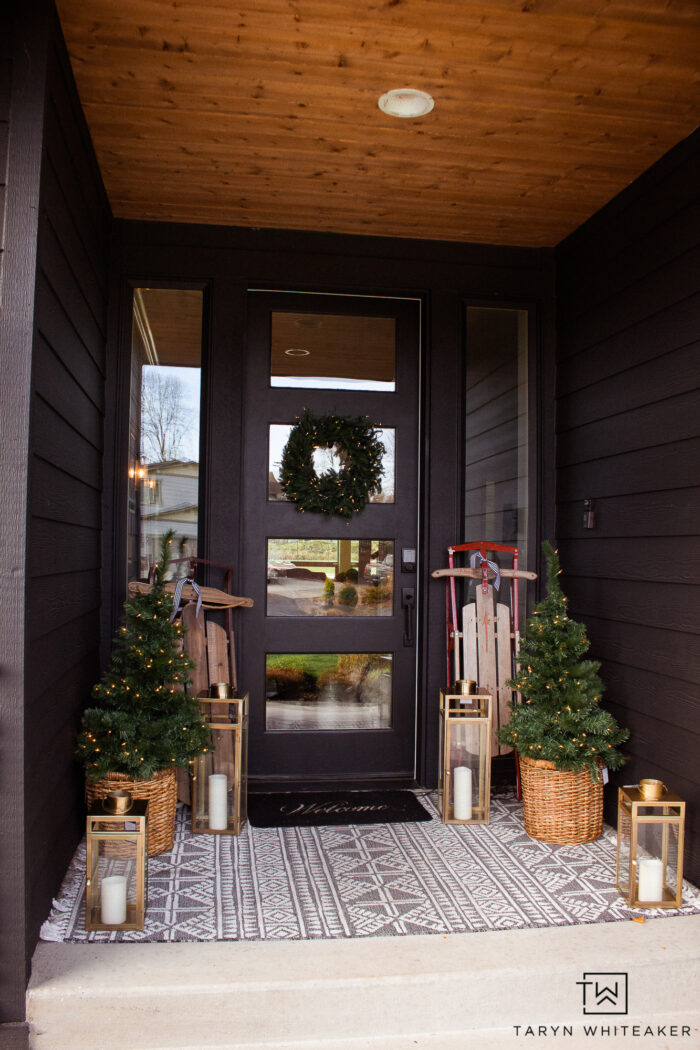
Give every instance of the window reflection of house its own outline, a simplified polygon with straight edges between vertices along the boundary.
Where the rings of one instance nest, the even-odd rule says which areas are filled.
[[[278,479],[271,469],[268,476],[268,485],[269,493],[268,498],[271,500],[283,500],[286,498],[281,485]]]
[[[197,555],[198,501],[198,485],[199,465],[196,461],[173,460],[148,465],[149,478],[156,483],[151,487],[145,486],[140,493],[141,507],[141,558],[140,573],[143,578],[147,577],[150,568],[157,560],[161,535],[171,529],[175,532],[173,558],[193,557]]]

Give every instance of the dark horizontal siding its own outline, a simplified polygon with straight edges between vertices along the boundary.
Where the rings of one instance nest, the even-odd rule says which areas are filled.
[[[641,326],[635,326],[632,340],[636,345],[644,336],[646,348],[644,356],[635,345],[635,355],[628,346],[608,345],[609,353],[602,353],[597,357],[601,368],[597,376],[593,369],[593,351],[586,351],[576,381],[572,376],[573,367],[580,364],[578,359],[567,364],[565,372],[572,390],[560,392],[560,410],[568,429],[594,421],[601,423],[624,412],[655,404],[693,389],[699,349],[697,338],[697,318],[700,311],[700,294],[688,306],[687,334],[681,321],[676,329],[674,322],[679,312],[672,310],[664,311],[664,326],[674,325],[673,336],[667,331],[644,335]],[[619,371],[613,372],[611,368],[611,357],[618,360]],[[685,313],[686,301],[678,307]],[[671,421],[669,412],[665,423]],[[650,357],[653,347],[656,355]]]
[[[645,600],[647,579],[628,580],[619,578],[602,577],[591,573],[577,578],[577,606],[580,614],[587,618],[598,616],[602,619],[615,621],[626,624],[653,627],[689,634],[700,635],[700,629],[695,614],[694,604],[696,593],[693,585],[664,580],[655,585],[655,601],[652,607]]]
[[[629,783],[643,776],[658,776],[690,802],[685,872],[696,882],[700,877],[700,590],[700,200],[700,135],[696,132],[558,248],[557,533],[572,614],[587,622],[593,656],[600,658],[609,707],[632,734],[626,747],[630,763],[614,780]],[[595,529],[582,529],[583,499],[593,499],[596,517]],[[609,818],[614,820],[613,792],[607,800]]]
[[[27,671],[27,691],[31,693],[33,714],[38,710],[36,697],[48,690],[61,678],[74,669],[81,677],[82,684],[80,701],[69,707],[73,716],[84,706],[95,680],[91,667],[97,666],[94,649],[98,632],[95,611],[91,608],[86,610],[77,618],[73,618],[69,623],[58,626],[42,637],[39,649],[41,656],[33,661]],[[38,740],[44,735],[40,730]],[[55,702],[60,702],[56,695]]]
[[[76,428],[76,418],[72,419],[70,423],[54,407],[37,396],[34,404],[36,433],[34,452],[36,456],[77,480],[87,482],[99,475],[102,460],[101,451]]]
[[[11,49],[12,35],[10,31],[0,33],[0,306],[2,302],[5,239],[5,216],[7,197],[7,187],[6,183],[9,141],[10,117],[11,69]]]
[[[29,877],[28,939],[33,944],[82,830],[82,775],[73,753],[78,721],[99,671],[105,350],[109,210],[56,22],[49,51],[39,219],[33,363],[27,542],[27,637],[30,655],[25,675],[26,787],[26,843]]]
[[[30,438],[31,374],[36,248],[47,25],[30,19],[27,5],[7,4],[0,7],[0,352],[0,411],[2,415],[2,438],[0,442],[0,476],[2,480],[2,541],[0,545],[0,576],[3,582],[2,629],[0,633],[0,826],[3,838],[0,861],[0,1045],[24,1045],[25,988],[33,945],[28,938],[25,919],[29,905],[26,833],[24,692],[25,688],[27,595],[26,550],[27,452]]]
[[[599,538],[624,535],[645,537],[651,535],[661,538],[691,534],[700,518],[700,492],[693,487],[609,497],[602,503],[598,503],[596,513],[596,530]],[[559,525],[562,535],[576,534],[576,530],[580,527],[582,511],[580,500],[575,497],[569,503],[559,502]]]

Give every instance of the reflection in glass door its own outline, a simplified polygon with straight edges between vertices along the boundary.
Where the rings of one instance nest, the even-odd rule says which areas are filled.
[[[197,289],[156,287],[137,287],[133,294],[130,387],[128,499],[128,579],[147,578],[151,567],[158,559],[162,535],[171,530],[174,534],[175,558],[197,557],[198,549],[200,431],[200,392],[202,352],[203,292]]]
[[[351,783],[356,786],[378,780],[412,781],[415,761],[415,630],[417,518],[419,308],[415,301],[250,292],[245,431],[243,590],[255,603],[245,623],[241,659],[242,678],[251,694],[250,741],[251,776],[270,783]],[[349,520],[301,511],[286,498],[280,482],[280,460],[290,431],[306,410],[314,416],[366,417],[384,446],[382,486],[363,511]],[[315,448],[312,467],[317,475],[340,468],[342,449]]]

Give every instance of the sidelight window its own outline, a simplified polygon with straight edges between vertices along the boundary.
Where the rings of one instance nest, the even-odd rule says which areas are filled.
[[[151,565],[157,560],[161,536],[172,528],[174,535],[173,559],[196,556],[199,506],[200,385],[201,378],[203,294],[199,289],[135,288],[133,299],[130,395],[128,536],[128,578],[146,578]]]
[[[528,540],[530,457],[528,395],[528,311],[522,309],[469,307],[467,311],[466,340],[465,441],[465,483],[464,542],[483,540],[515,546],[526,556]]]

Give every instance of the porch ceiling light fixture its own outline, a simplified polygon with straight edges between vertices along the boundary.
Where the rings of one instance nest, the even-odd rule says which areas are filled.
[[[301,348],[294,348],[292,347],[285,350],[284,353],[286,356],[295,357],[309,356],[311,352],[307,349]]]
[[[408,88],[389,90],[379,98],[378,106],[386,114],[400,118],[416,118],[424,116],[431,112],[434,107],[434,99],[427,93],[418,89]]]

